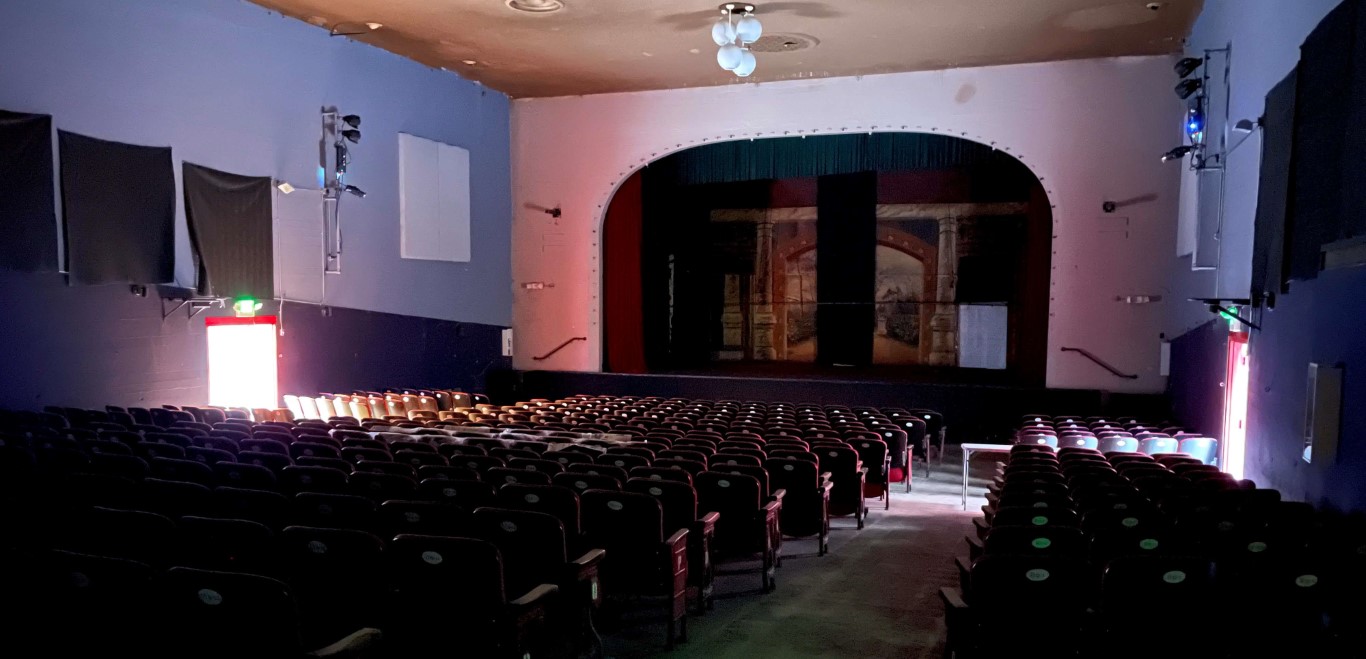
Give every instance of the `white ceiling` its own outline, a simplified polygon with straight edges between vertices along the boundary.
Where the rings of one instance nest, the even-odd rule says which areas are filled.
[[[1203,0],[856,0],[784,1],[756,4],[767,35],[799,34],[819,43],[806,50],[758,53],[758,69],[745,82],[718,67],[708,28],[721,13],[710,0],[565,0],[562,11],[536,15],[512,10],[501,0],[252,0],[259,4],[324,28],[359,29],[366,22],[382,23],[384,27],[353,37],[432,66],[443,67],[515,97],[554,96],[717,85],[1114,56],[1160,54],[1179,51]]]

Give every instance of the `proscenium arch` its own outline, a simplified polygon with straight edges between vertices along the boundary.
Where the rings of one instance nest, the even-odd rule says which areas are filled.
[[[651,150],[648,156],[639,157],[631,166],[617,173],[611,184],[597,200],[591,232],[594,248],[591,252],[591,267],[593,299],[596,307],[591,315],[590,335],[595,336],[596,341],[590,363],[595,364],[595,371],[603,371],[606,345],[606,307],[604,293],[605,249],[604,228],[611,203],[627,180],[652,164],[675,154],[695,148],[718,144],[763,140],[867,134],[918,134],[952,138],[980,145],[1005,154],[1030,175],[1042,192],[1049,211],[1050,243],[1056,238],[1060,212],[1056,200],[1058,196],[1048,183],[1050,177],[1026,161],[1026,155],[1010,145],[975,134],[936,127],[902,125],[898,128],[875,126],[867,128],[857,126],[850,128],[742,133],[732,133],[689,140]],[[1055,263],[1049,274],[1049,297],[1051,301],[1057,283]],[[1053,329],[1050,322],[1044,343]]]

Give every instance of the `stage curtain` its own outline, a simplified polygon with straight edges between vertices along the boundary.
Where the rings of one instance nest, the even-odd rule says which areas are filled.
[[[668,157],[678,184],[683,185],[822,176],[866,171],[893,172],[916,170],[937,170],[977,166],[1007,166],[1013,159],[1004,157],[989,146],[946,135],[918,133],[876,133],[872,134],[813,136],[804,139],[770,139],[731,141],[695,147]]]
[[[622,373],[646,373],[642,302],[642,242],[643,238],[642,215],[643,202],[641,174],[637,172],[625,181],[615,195],[607,211],[604,228],[604,301],[605,359],[604,370]]]
[[[73,282],[84,284],[129,283],[149,284],[168,283],[174,281],[174,242],[175,186],[171,149],[167,147],[147,147],[102,140],[59,130],[63,208],[68,268]]]
[[[17,113],[0,110],[0,180],[6,185],[0,197],[0,230],[5,237],[0,250],[0,268],[26,272],[50,272],[58,270],[58,251],[55,206],[51,115]]]
[[[224,172],[186,162],[182,167],[186,217],[190,237],[198,265],[198,291],[202,295],[232,298],[245,297],[269,299],[274,297],[272,225],[272,179],[268,177],[250,177]]]
[[[822,364],[864,366],[872,363],[875,317],[877,175],[874,171],[820,177],[818,181],[816,270],[817,274],[817,361]]]
[[[1251,288],[1254,293],[1282,293],[1285,285],[1285,233],[1287,221],[1291,214],[1289,205],[1291,200],[1289,192],[1293,160],[1296,87],[1296,74],[1293,72],[1271,90],[1266,99],[1262,140],[1262,156],[1255,225]]]

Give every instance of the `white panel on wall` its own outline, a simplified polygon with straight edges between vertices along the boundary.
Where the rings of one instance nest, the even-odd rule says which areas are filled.
[[[277,189],[274,193],[274,272],[276,296],[287,300],[322,303],[324,295],[324,221],[321,190],[296,189],[290,194],[284,194]]]
[[[470,262],[470,180],[469,153],[466,149],[399,133],[401,257],[409,259]]]
[[[964,368],[1007,369],[1008,323],[1008,306],[1003,305],[959,304],[959,366]]]

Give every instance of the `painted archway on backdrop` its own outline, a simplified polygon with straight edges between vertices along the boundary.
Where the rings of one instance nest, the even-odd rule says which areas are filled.
[[[1052,234],[1052,207],[1040,179],[1019,160],[991,146],[954,136],[882,134],[877,138],[920,137],[952,145],[953,155],[931,154],[944,160],[930,165],[942,166],[953,158],[982,158],[1008,165],[1030,192],[1013,203],[957,198],[908,200],[922,203],[878,204],[873,299],[876,309],[871,364],[956,366],[958,346],[958,309],[952,304],[957,277],[959,235],[975,216],[1033,214],[1025,224],[1036,234],[1032,261],[1043,266],[1027,296],[1034,305],[1011,303],[1011,326],[1033,325],[1011,338],[1012,369],[1016,366],[1015,354],[1027,354],[1030,377],[1042,385],[1046,365],[1049,273],[1047,265]],[[791,231],[762,233],[760,239],[771,251],[747,257],[756,260],[750,275],[726,277],[722,315],[734,319],[724,321],[718,353],[725,359],[797,361],[814,361],[815,207],[775,209],[761,221],[768,226],[791,222]],[[640,290],[628,290],[623,298],[619,283],[638,279],[630,275],[642,264],[613,262],[622,255],[615,223],[624,217],[638,223],[644,211],[624,214],[616,196],[604,208],[600,260],[604,274],[601,317],[604,371],[646,372],[644,355],[623,361],[613,352],[626,329],[614,322],[616,308],[642,296]],[[785,161],[769,172],[765,163],[742,162],[742,176],[766,179],[822,173]],[[622,197],[639,203],[641,170],[633,171],[621,183]],[[737,207],[729,211],[715,211],[733,222],[764,214],[762,209]],[[896,221],[915,219],[923,222],[921,231],[910,231]],[[731,151],[743,154],[748,142],[726,143]],[[675,292],[671,281],[668,293],[671,317]],[[626,233],[625,240],[640,243],[640,233]],[[687,173],[709,184],[705,171]],[[940,261],[940,250],[949,248],[949,261]],[[883,154],[884,158],[908,160],[903,154]],[[643,350],[644,340],[636,340],[632,349]],[[670,255],[670,278],[676,264]],[[649,315],[650,300],[641,304]],[[885,169],[879,161],[871,169]],[[953,237],[944,244],[945,231]]]

